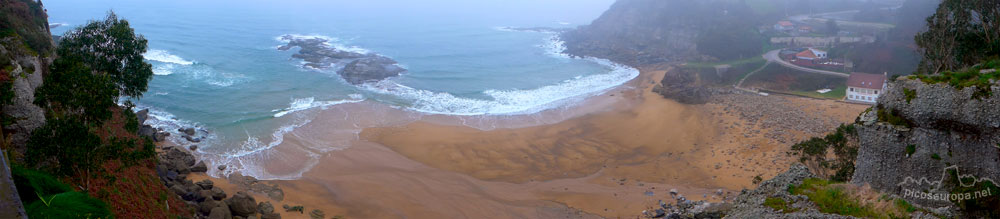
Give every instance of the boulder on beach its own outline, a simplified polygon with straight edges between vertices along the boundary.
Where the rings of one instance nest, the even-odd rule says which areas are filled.
[[[234,215],[246,217],[256,213],[257,211],[257,203],[253,197],[248,194],[244,192],[238,192],[230,198],[225,201]]]

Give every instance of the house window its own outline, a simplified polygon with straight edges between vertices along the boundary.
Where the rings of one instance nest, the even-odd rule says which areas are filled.
[[[878,94],[878,90],[874,90],[876,91],[873,93],[877,95]]]
[[[850,91],[853,92],[855,91],[854,88],[850,88]]]

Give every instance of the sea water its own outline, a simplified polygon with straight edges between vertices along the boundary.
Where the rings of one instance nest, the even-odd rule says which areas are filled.
[[[609,5],[611,0],[587,1],[472,1],[440,0],[423,2],[399,1],[178,1],[45,1],[51,23],[66,24],[51,30],[57,36],[92,19],[102,19],[109,9],[127,19],[136,32],[150,40],[144,58],[153,65],[154,75],[147,92],[137,102],[137,109],[151,109],[150,125],[174,133],[170,140],[183,145],[189,144],[176,129],[183,127],[198,127],[199,155],[212,164],[233,166],[226,173],[239,170],[263,178],[295,178],[297,174],[274,174],[247,168],[259,168],[257,161],[274,159],[274,149],[291,136],[313,158],[333,147],[321,147],[331,141],[309,141],[304,133],[334,133],[338,130],[295,131],[313,122],[325,110],[349,110],[356,114],[377,109],[394,109],[413,115],[440,115],[478,119],[533,114],[565,106],[623,84],[639,75],[637,70],[596,58],[573,58],[561,53],[565,49],[555,33],[515,31],[508,26],[569,28],[588,23]],[[280,51],[276,48],[284,43],[279,36],[326,38],[337,49],[379,54],[394,59],[408,71],[397,77],[356,86],[347,83],[333,70],[319,70],[302,67],[302,61],[291,57],[297,50]],[[325,124],[327,128],[337,125],[347,130],[344,138],[355,138],[362,122],[351,124]],[[483,129],[496,128],[479,122],[468,126]],[[348,122],[351,114],[345,113],[343,122]]]

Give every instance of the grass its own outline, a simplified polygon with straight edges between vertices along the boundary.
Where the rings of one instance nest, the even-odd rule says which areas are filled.
[[[784,199],[776,197],[769,197],[765,199],[764,205],[771,208],[779,211],[783,213],[789,213],[798,211],[800,209],[790,207],[789,205]]]
[[[806,196],[818,207],[820,212],[834,214],[864,218],[903,218],[908,217],[910,213],[918,210],[908,203],[899,199],[892,200],[883,198],[873,198],[867,197],[873,194],[849,184],[841,184],[826,180],[815,178],[804,179],[802,184],[798,186],[791,186],[788,191],[795,195],[802,195]]]
[[[758,69],[765,65],[767,61],[760,56],[755,56],[743,59],[729,60],[714,62],[689,62],[684,65],[684,68],[700,73],[701,80],[723,85],[733,85],[753,71]],[[730,65],[728,72],[722,75],[717,75],[714,67],[718,65]]]
[[[826,93],[820,93],[813,91],[789,91],[789,93],[804,96],[822,99],[842,99],[846,94],[847,89],[846,85],[842,85]]]
[[[906,100],[907,103],[910,103],[912,99],[916,98],[916,90],[909,89],[905,88],[903,88],[903,90]]]
[[[935,153],[931,155],[931,158],[935,160],[941,160],[940,154],[939,156],[937,153]]]
[[[907,146],[906,149],[907,156],[911,156],[916,150],[916,145],[912,144],[911,144]]]
[[[946,83],[955,88],[960,90],[969,87],[975,87],[976,91],[971,98],[975,99],[987,98],[992,96],[991,86],[994,84],[989,81],[996,81],[1000,80],[1000,71],[996,71],[988,73],[980,73],[981,70],[992,69],[996,69],[1000,68],[1000,59],[994,59],[967,69],[955,72],[949,71],[933,75],[920,74],[910,77],[918,79],[925,83],[931,84],[942,83]]]

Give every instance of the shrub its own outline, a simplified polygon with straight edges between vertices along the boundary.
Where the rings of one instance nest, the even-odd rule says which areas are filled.
[[[907,103],[910,103],[912,99],[916,98],[916,91],[911,89],[903,88],[903,90],[906,100]]]
[[[931,155],[931,158],[935,160],[941,160],[941,157],[936,153],[935,153]]]
[[[791,208],[785,200],[777,197],[769,197],[765,199],[764,205],[771,208],[779,211],[783,213],[789,213],[794,212],[800,210],[795,208]]]
[[[822,138],[816,137],[810,139],[796,144],[791,147],[793,153],[800,156],[800,162],[805,163],[822,175],[827,175],[830,179],[838,181],[849,181],[854,171],[854,162],[857,156],[858,150],[857,137],[857,128],[853,125],[842,125],[833,132]],[[835,156],[831,159],[826,155],[832,150]],[[822,172],[831,172],[825,174]]]
[[[911,156],[916,150],[916,145],[912,144],[908,145],[907,144],[906,151],[907,156]]]

